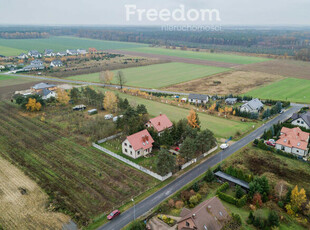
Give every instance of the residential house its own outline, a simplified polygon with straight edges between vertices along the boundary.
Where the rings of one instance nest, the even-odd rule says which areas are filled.
[[[28,52],[28,56],[30,56],[34,58],[40,58],[42,56],[41,53],[40,53],[36,50],[32,50]]]
[[[40,60],[36,59],[32,61],[31,61],[30,65],[24,67],[23,70],[24,71],[38,70],[42,70],[46,67],[42,64],[44,63]]]
[[[4,65],[0,65],[0,70],[2,70],[6,68]]]
[[[196,94],[189,94],[188,100],[190,101],[188,102],[200,104],[203,103],[207,103],[209,99],[209,96],[208,95]]]
[[[42,90],[37,92],[38,95],[41,95],[43,100],[46,100],[52,97],[56,98],[56,94],[57,96],[56,92],[46,89],[48,88],[43,88]]]
[[[44,54],[44,56],[51,57],[55,56],[56,55],[53,51],[52,49],[45,49]]]
[[[156,117],[151,119],[146,123],[146,127],[150,128],[151,127],[152,127],[157,131],[159,136],[160,136],[161,132],[162,133],[167,129],[171,129],[173,125],[173,124],[165,114],[160,114],[160,115]]]
[[[127,155],[135,159],[142,156],[146,156],[148,154],[152,152],[152,149],[154,141],[148,131],[146,129],[139,132],[129,136],[122,142],[122,150],[123,154]]]
[[[241,112],[256,113],[257,113],[262,110],[264,106],[262,102],[258,99],[256,98],[242,105],[240,109]]]
[[[292,119],[291,124],[298,126],[303,127],[307,129],[310,129],[310,111],[303,113],[300,114],[298,113],[293,114],[291,118]]]
[[[58,56],[62,57],[67,55],[67,53],[65,52],[58,52],[57,51],[56,56]]]
[[[32,63],[29,64],[34,65],[43,66],[43,61],[36,59],[30,62]]]
[[[220,230],[226,224],[230,217],[226,209],[218,197],[215,196],[203,202],[191,210],[184,207],[180,214],[181,218],[176,225],[178,225],[177,229],[180,230]]]
[[[84,49],[77,49],[78,54],[83,55],[87,54],[88,52]]]
[[[305,132],[304,132],[298,127],[290,129],[290,128],[283,127],[281,130],[280,136],[278,140],[276,142],[276,149],[278,149],[284,151],[288,153],[295,154],[295,155],[300,157],[304,157],[308,155],[309,133]]]
[[[69,49],[66,50],[67,55],[78,55],[78,54],[77,50]]]
[[[50,67],[59,67],[63,66],[63,64],[61,60],[54,60],[50,63]]]
[[[89,53],[97,53],[97,49],[95,48],[89,48]]]
[[[27,54],[23,53],[22,53],[18,56],[16,57],[19,59],[24,59],[28,58]]]
[[[237,102],[237,98],[227,98],[226,100],[225,98],[225,103],[228,105],[233,105]]]
[[[231,185],[229,186],[235,186],[237,185],[244,189],[246,191],[250,190],[249,189],[249,185],[248,183],[244,181],[229,175],[221,171],[218,171],[214,173],[214,174],[219,181],[222,182],[227,182]]]
[[[33,86],[31,89],[36,92],[42,91],[43,89],[47,89],[51,91],[55,91],[57,88],[57,86],[52,84],[46,83],[42,83],[44,82],[40,83],[39,83]]]

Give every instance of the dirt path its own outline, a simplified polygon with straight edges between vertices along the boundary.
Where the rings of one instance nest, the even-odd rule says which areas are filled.
[[[109,52],[114,53],[116,53],[126,55],[143,57],[150,58],[158,58],[158,59],[167,61],[176,62],[187,63],[192,64],[203,65],[220,67],[229,68],[240,66],[241,65],[230,63],[220,62],[205,60],[193,59],[189,58],[185,58],[173,56],[164,55],[156,54],[152,54],[139,52],[123,50],[109,50]]]
[[[31,180],[18,169],[7,161],[0,157],[0,225],[5,229],[62,229],[62,225],[68,222],[70,218],[63,214],[52,212],[46,210],[46,205],[48,201],[48,197],[39,187],[35,182]]]

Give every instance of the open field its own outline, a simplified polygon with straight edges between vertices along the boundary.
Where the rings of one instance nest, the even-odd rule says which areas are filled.
[[[252,173],[259,176],[265,175],[273,185],[280,180],[285,180],[292,186],[298,185],[300,189],[302,186],[307,192],[310,191],[310,182],[309,184],[310,169],[309,164],[303,162],[298,160],[292,159],[282,156],[266,151],[248,145],[248,146],[240,150],[236,153],[228,158],[229,159],[224,160],[223,167],[232,165],[233,167],[242,169]]]
[[[87,225],[90,220],[99,214],[111,211],[113,209],[120,206],[126,201],[155,185],[157,181],[141,172],[135,170],[98,151],[92,147],[82,146],[76,143],[74,137],[69,135],[65,129],[42,122],[37,117],[29,118],[28,115],[22,113],[15,107],[5,103],[1,103],[0,110],[0,156],[13,163],[23,170],[30,178],[34,179],[49,196],[55,210],[65,212],[80,224]]]
[[[127,81],[126,85],[131,86],[135,86],[149,88],[159,88],[183,82],[212,75],[221,72],[230,70],[226,68],[199,65],[180,63],[166,63],[164,64],[148,65],[148,66],[129,68],[121,69],[125,76]],[[66,78],[69,79],[85,81],[99,82],[99,73],[93,73],[91,74],[79,75]],[[115,78],[112,83],[116,84],[118,83]],[[114,70],[114,76],[118,70]]]
[[[198,113],[201,124],[202,129],[210,129],[214,133],[216,137],[221,138],[228,138],[235,135],[237,131],[244,132],[252,130],[252,126],[256,124],[255,122],[244,122],[226,119],[224,118],[208,115],[204,113]],[[170,105],[141,98],[139,97],[133,96],[126,94],[119,93],[120,97],[128,99],[130,103],[137,105],[138,104],[144,104],[148,111],[151,116],[157,116],[161,113],[165,114],[173,121],[178,121],[185,118],[189,114],[189,110]]]
[[[17,55],[18,55],[23,52],[27,52],[23,49],[19,49],[11,47],[5,46],[0,45],[0,55],[6,56]]]
[[[68,37],[51,37],[44,39],[0,39],[0,54],[2,54],[1,47],[5,47],[3,48],[7,56],[11,56],[20,54],[22,49],[22,52],[35,49],[42,52],[46,49],[52,49],[55,51],[64,51],[67,49],[79,49],[77,48],[87,49],[91,47],[102,50],[111,49],[123,49],[148,46],[144,44],[112,41],[108,41],[91,39],[84,38]],[[14,49],[8,49],[12,47]]]
[[[248,92],[246,95],[251,95],[251,96],[260,98],[264,99],[285,100],[293,102],[304,103],[310,103],[310,80],[299,79],[295,78],[288,78],[281,80],[268,85],[264,87],[258,88]]]
[[[236,95],[245,93],[253,89],[264,86],[273,82],[283,79],[283,77],[276,75],[266,73],[246,71],[231,71],[227,72],[221,73],[205,78],[198,79],[183,83],[164,88],[164,90],[182,92],[192,92],[205,94],[218,95],[225,95],[232,94]]]
[[[28,177],[20,170],[7,161],[0,157],[0,225],[5,229],[11,230],[16,229],[61,229],[63,224],[69,222],[70,218],[63,214],[50,211],[46,209],[48,202],[48,197],[35,182]],[[22,188],[27,193],[21,194]]]
[[[144,53],[158,54],[160,55],[173,56],[185,58],[204,60],[212,61],[229,63],[242,64],[250,64],[254,63],[267,61],[271,59],[257,57],[228,54],[213,53],[201,52],[187,51],[168,49],[161,48],[141,47],[135,47],[137,48],[132,48],[128,49],[128,51],[132,51]]]
[[[15,85],[20,84],[31,82],[37,81],[37,79],[26,78],[14,76],[8,75],[1,75],[0,73],[0,87]]]
[[[279,75],[287,77],[301,78],[308,79],[310,80],[310,62],[297,61],[291,60],[271,60],[273,61],[258,63],[236,67],[236,69],[246,71],[254,71],[272,74]]]

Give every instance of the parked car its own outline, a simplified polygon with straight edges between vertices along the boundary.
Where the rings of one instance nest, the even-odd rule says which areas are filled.
[[[275,144],[273,142],[269,141],[267,141],[266,144],[270,146],[275,147]]]
[[[175,149],[174,150],[178,152],[180,149],[179,147],[175,147]]]
[[[274,144],[277,142],[273,139],[269,139],[268,141]]]
[[[112,114],[108,114],[103,117],[107,120],[109,120],[113,118],[113,115]]]
[[[118,210],[114,210],[114,211],[110,213],[107,217],[108,220],[111,220],[120,215],[122,213]]]
[[[229,146],[229,144],[225,143],[221,145],[220,144],[220,148],[223,150],[227,149]]]

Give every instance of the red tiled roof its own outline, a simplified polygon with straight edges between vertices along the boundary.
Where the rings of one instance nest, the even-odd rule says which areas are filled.
[[[132,146],[135,151],[140,149],[143,148],[144,150],[152,147],[152,143],[154,143],[154,141],[148,131],[146,129],[134,134],[127,136],[127,139]]]
[[[160,115],[156,117],[149,120],[149,121],[157,132],[161,132],[166,129],[172,127],[173,124],[165,114],[160,114]]]
[[[280,144],[281,145],[292,148],[292,147],[304,150],[307,150],[308,143],[309,137],[310,134],[302,131],[299,127],[294,128],[290,129],[290,128],[283,127],[281,130],[281,135],[279,139],[279,140],[276,141],[276,144]]]

